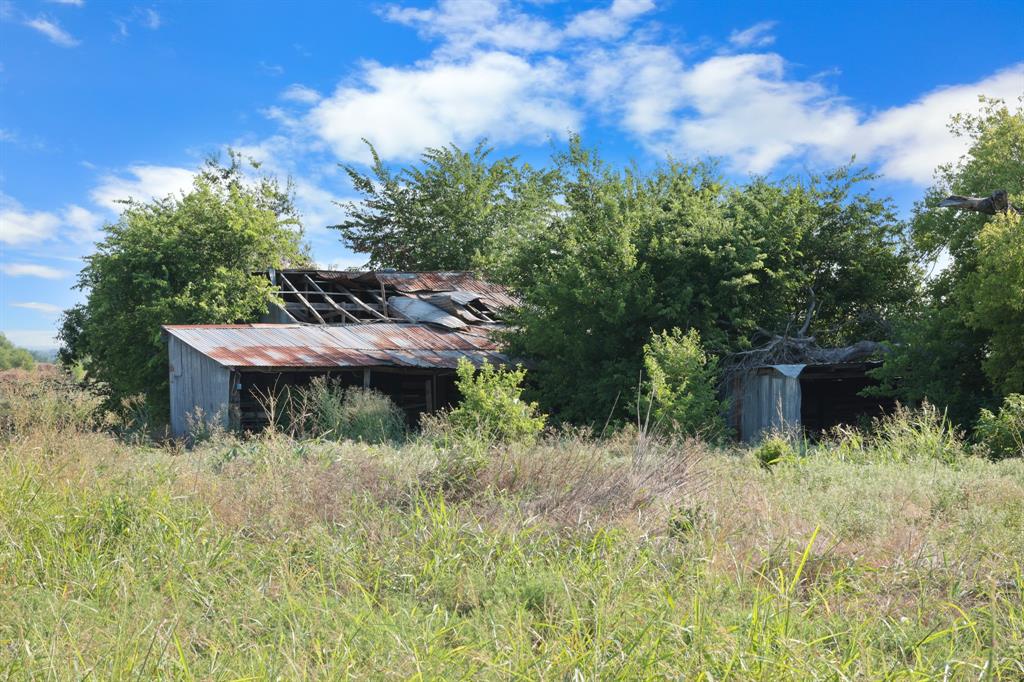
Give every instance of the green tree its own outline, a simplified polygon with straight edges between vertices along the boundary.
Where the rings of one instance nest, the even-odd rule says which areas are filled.
[[[994,216],[937,207],[949,195],[987,196],[996,190],[1007,190],[1012,204],[1024,206],[1024,108],[1011,109],[1001,100],[982,98],[978,113],[957,115],[951,120],[950,130],[971,143],[966,155],[937,169],[935,183],[916,206],[912,223],[913,239],[922,252],[937,260],[941,255],[949,263],[926,284],[922,306],[907,317],[898,329],[898,343],[879,374],[890,390],[907,402],[915,403],[925,399],[948,409],[953,420],[965,425],[974,422],[981,407],[993,407],[1007,394],[1024,392],[1024,236],[1019,215],[1002,214]]]
[[[14,369],[13,368],[30,370],[35,367],[35,361],[30,351],[16,346],[2,333],[0,333],[0,370]]]
[[[725,434],[726,428],[722,413],[723,405],[717,395],[718,372],[716,359],[704,351],[698,331],[692,329],[684,334],[679,328],[653,335],[650,342],[643,347],[643,360],[646,377],[644,397],[649,404],[644,411],[649,410],[656,424],[662,425],[676,432],[700,436],[709,440],[717,440]]]
[[[88,293],[86,303],[66,311],[60,332],[62,361],[69,365],[81,360],[89,379],[99,384],[114,401],[141,392],[155,409],[166,411],[168,379],[167,354],[159,326],[166,324],[249,322],[265,313],[270,295],[270,284],[261,271],[309,262],[290,195],[270,177],[247,183],[241,158],[232,153],[230,165],[224,167],[212,161],[195,177],[192,189],[180,196],[172,196],[146,203],[128,200],[118,222],[104,226],[104,235],[79,276],[78,287]]]
[[[512,243],[521,242],[547,222],[554,206],[555,178],[551,172],[537,171],[511,157],[490,160],[491,150],[482,141],[470,152],[453,145],[428,149],[421,155],[421,164],[394,172],[385,166],[373,146],[369,145],[373,160],[370,174],[364,174],[351,166],[343,166],[362,200],[340,204],[348,212],[346,220],[332,228],[339,230],[345,243],[355,251],[368,254],[371,267],[407,270],[465,270],[499,267],[501,254]]]
[[[550,225],[508,258],[522,275],[516,283],[526,304],[513,315],[514,328],[507,336],[512,353],[535,360],[538,397],[543,408],[571,421],[601,422],[616,408],[624,418],[635,394],[648,335],[675,328],[696,329],[710,354],[719,355],[746,348],[761,331],[795,331],[813,289],[818,305],[818,338],[824,343],[847,344],[863,338],[885,339],[888,319],[904,311],[915,294],[919,272],[889,200],[879,200],[861,188],[872,176],[844,167],[822,177],[774,182],[756,178],[746,185],[732,187],[720,178],[713,164],[667,164],[648,174],[611,168],[575,140],[558,161],[565,205]]]

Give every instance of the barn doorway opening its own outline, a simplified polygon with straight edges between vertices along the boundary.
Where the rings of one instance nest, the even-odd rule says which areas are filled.
[[[864,390],[878,385],[878,381],[868,376],[868,372],[882,363],[876,362],[817,365],[807,365],[799,375],[801,394],[801,423],[806,434],[815,439],[834,427],[841,425],[864,427],[869,425],[871,420],[895,410],[894,398],[860,395]]]

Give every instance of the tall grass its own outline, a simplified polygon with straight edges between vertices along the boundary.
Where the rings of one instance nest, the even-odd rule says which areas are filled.
[[[123,441],[86,423],[43,419],[3,435],[0,483],[0,677],[72,679],[470,678],[475,679],[1020,679],[1024,670],[1024,462],[966,459],[954,467],[932,459],[854,465],[836,458],[807,457],[765,470],[751,457],[709,450],[697,441],[658,441],[627,433],[600,442],[571,432],[553,435],[533,446],[494,446],[462,485],[452,485],[448,450],[429,440],[396,445],[220,435],[185,451]]]

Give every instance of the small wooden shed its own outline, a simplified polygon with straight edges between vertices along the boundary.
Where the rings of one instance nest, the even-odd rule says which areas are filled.
[[[761,366],[733,374],[725,392],[729,400],[729,424],[742,442],[756,442],[770,431],[800,432],[814,436],[841,424],[856,424],[884,414],[895,406],[892,398],[864,395],[865,390],[878,383],[867,374],[882,363],[875,361],[807,364],[778,364]]]

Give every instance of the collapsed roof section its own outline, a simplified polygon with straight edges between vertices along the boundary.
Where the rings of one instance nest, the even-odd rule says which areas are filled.
[[[520,303],[505,287],[485,282],[465,272],[326,271],[290,269],[268,271],[268,276],[284,306],[275,306],[269,317],[272,321],[321,325],[346,325],[376,323],[424,323],[457,330],[480,326],[485,327],[499,325],[505,310]]]

